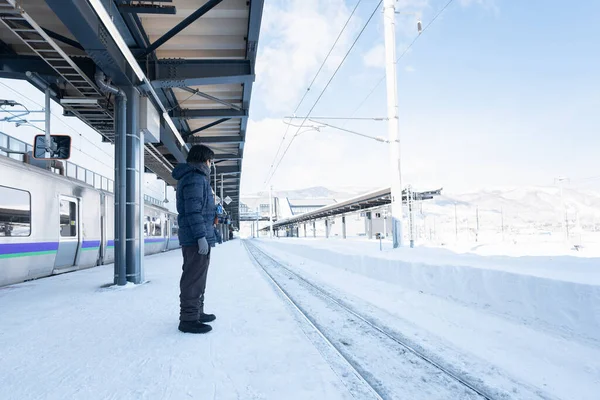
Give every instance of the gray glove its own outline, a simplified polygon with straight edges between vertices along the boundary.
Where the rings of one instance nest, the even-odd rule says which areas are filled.
[[[207,255],[209,251],[209,245],[205,237],[200,239],[198,239],[198,245],[199,251],[198,249],[198,254],[203,255]]]

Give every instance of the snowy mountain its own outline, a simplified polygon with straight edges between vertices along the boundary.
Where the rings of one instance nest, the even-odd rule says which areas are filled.
[[[566,218],[573,227],[578,226],[589,228],[600,225],[600,193],[596,192],[569,188],[565,188],[562,195],[558,187],[529,187],[486,189],[473,192],[457,194],[445,194],[428,202],[422,204],[423,215],[438,216],[442,222],[450,219],[454,222],[456,207],[456,217],[460,223],[467,224],[472,227],[476,227],[478,214],[480,226],[502,226],[502,219],[505,226],[520,227],[543,228],[560,227]]]

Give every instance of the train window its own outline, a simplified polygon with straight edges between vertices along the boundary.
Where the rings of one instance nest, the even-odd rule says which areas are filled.
[[[178,237],[178,225],[176,223],[173,223],[172,227],[171,225],[171,237]]]
[[[29,192],[11,188],[0,186],[0,237],[23,237],[30,236],[31,230],[31,196]]]
[[[162,236],[162,226],[160,218],[156,217],[145,216],[144,231],[144,236]]]
[[[26,143],[13,139],[12,140],[9,138],[8,146],[11,150],[24,153],[27,151]],[[9,157],[19,161],[23,161],[23,154],[9,154]]]
[[[77,210],[76,203],[72,201],[66,200],[60,200],[60,235],[63,237],[73,237],[77,236]]]
[[[160,218],[156,217],[157,218],[153,218],[153,224],[154,222],[153,228],[154,228],[152,237],[153,236],[162,236],[162,223]]]
[[[0,147],[7,148],[8,148],[8,136],[4,134],[0,133]],[[6,152],[0,151],[0,154],[4,156],[8,155],[7,154]]]
[[[86,175],[85,178],[86,183],[93,186],[94,184],[94,174],[92,171],[88,170],[86,170],[85,175]]]
[[[66,164],[67,176],[72,178],[76,178],[77,174],[77,166],[71,163],[67,162]]]
[[[152,221],[150,221],[150,217],[146,215],[144,215],[144,236],[148,236],[148,231],[149,233],[151,229],[150,227],[152,223]]]

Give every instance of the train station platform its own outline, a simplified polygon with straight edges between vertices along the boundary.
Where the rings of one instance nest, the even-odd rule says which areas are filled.
[[[206,308],[217,315],[213,331],[205,335],[184,334],[178,331],[179,281],[182,259],[180,250],[145,257],[146,284],[136,286],[104,287],[112,282],[113,266],[109,265],[0,288],[0,377],[0,399],[330,399],[346,399],[351,397],[341,382],[298,326],[294,316],[253,264],[239,239],[215,247],[207,285]]]

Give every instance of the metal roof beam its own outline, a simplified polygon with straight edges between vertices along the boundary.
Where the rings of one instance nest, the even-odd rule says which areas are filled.
[[[223,1],[221,0],[209,0],[202,6],[158,39],[147,48],[143,54],[145,56],[151,53],[157,49],[188,26],[194,22],[205,14],[217,5]]]
[[[207,137],[207,136],[201,137],[189,136],[185,139],[187,139],[187,143],[194,144],[238,144],[243,142],[243,139],[239,136],[224,137],[224,136]]]
[[[242,108],[229,102],[220,99],[211,95],[205,93],[198,90],[187,87],[180,87],[180,90],[181,89],[188,92],[188,93],[192,93],[198,96],[215,102],[229,107],[233,109],[239,110],[243,109]]]
[[[250,61],[253,73],[258,49],[258,43],[263,12],[264,0],[253,0],[249,3],[250,7],[249,12],[248,30],[246,54],[246,59]],[[248,81],[243,84],[243,92],[242,107],[245,109],[249,109],[250,98],[252,90],[253,81]],[[240,155],[243,155],[244,147],[244,143],[248,121],[248,118],[241,120],[240,134],[243,139],[239,146],[239,151]]]
[[[234,84],[250,82],[254,81],[255,76],[252,72],[250,61],[246,60],[177,60],[168,59],[158,61],[149,65],[149,74],[152,78],[152,85],[157,88],[172,87],[183,87],[222,84]]]
[[[17,54],[12,47],[11,47],[6,43],[4,41],[0,40],[0,54],[4,56],[5,55],[15,55]]]
[[[176,6],[166,6],[147,4],[122,4],[118,6],[120,12],[126,13],[139,14],[165,14],[176,15]]]
[[[241,167],[239,166],[229,166],[221,167],[217,166],[217,175],[221,173],[231,173],[236,172],[234,173],[241,172]]]
[[[193,130],[189,132],[182,135],[184,138],[186,137],[205,130],[218,125],[231,119],[229,118],[223,118],[213,122],[205,125],[199,128]]]
[[[242,159],[239,155],[235,154],[216,154],[214,158],[214,160],[240,160]]]
[[[78,42],[66,37],[48,29],[44,28],[42,29],[52,38],[59,41],[81,50],[86,50]]]
[[[206,119],[223,118],[221,119],[241,118],[246,119],[248,116],[248,110],[222,109],[180,109],[170,111],[169,114],[172,118],[195,119]]]
[[[46,3],[67,28],[103,72],[112,79],[113,83],[120,85],[137,85],[137,77],[113,39],[107,32],[102,22],[88,1],[70,0],[46,0]]]
[[[173,134],[171,129],[167,126],[163,119],[161,119],[160,133],[161,141],[167,148],[169,151],[179,163],[186,163],[186,157],[180,146],[180,144]]]

